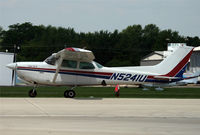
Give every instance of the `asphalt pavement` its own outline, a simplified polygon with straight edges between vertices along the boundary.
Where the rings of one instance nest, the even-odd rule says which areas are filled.
[[[54,98],[0,98],[0,134],[5,135],[64,135],[68,134],[73,135],[148,135],[199,135],[200,131],[200,99],[143,99],[121,98],[76,99]]]

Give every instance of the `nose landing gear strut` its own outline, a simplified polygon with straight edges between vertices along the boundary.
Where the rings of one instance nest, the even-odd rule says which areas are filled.
[[[28,94],[29,94],[30,97],[36,97],[37,96],[37,92],[36,89],[37,85],[38,84],[34,83],[34,88],[30,90]]]
[[[36,97],[37,96],[37,92],[34,88],[29,91],[29,96],[32,97]]]

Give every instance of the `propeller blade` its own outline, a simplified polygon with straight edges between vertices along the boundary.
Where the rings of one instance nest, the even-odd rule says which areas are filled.
[[[12,85],[14,85],[14,83],[15,77],[14,79],[15,75],[15,70],[12,70]]]
[[[15,81],[14,83],[15,79],[15,76],[17,64],[16,65],[16,66],[14,70],[12,70],[12,85],[15,85]],[[14,57],[13,61],[15,64],[16,60],[16,53],[14,51]]]

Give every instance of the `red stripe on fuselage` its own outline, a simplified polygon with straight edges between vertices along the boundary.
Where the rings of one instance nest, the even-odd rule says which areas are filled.
[[[148,76],[147,79],[154,79],[154,76]]]
[[[112,75],[114,73],[101,72],[95,72],[83,71],[69,70],[62,70],[62,69],[59,71],[64,72],[62,71],[67,72],[69,72],[82,73],[94,74],[101,75]]]
[[[104,75],[111,75],[114,73],[101,72],[97,72],[85,71],[71,70],[66,70],[60,69],[59,72],[71,72],[78,73],[89,74]],[[16,68],[22,69],[26,69],[41,70],[56,71],[56,69],[43,68],[39,68],[25,67],[18,67]]]
[[[51,69],[43,68],[39,68],[27,67],[23,67],[19,66],[16,68],[23,69],[28,69],[39,70],[43,70],[56,71],[56,69]]]

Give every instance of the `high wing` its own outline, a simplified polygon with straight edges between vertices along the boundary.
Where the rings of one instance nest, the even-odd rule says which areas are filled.
[[[62,57],[63,59],[72,60],[76,60],[80,61],[89,62],[93,61],[95,58],[95,56],[94,56],[92,51],[87,50],[78,48],[66,48],[60,51],[56,54],[56,58]]]
[[[56,80],[58,74],[63,60],[74,60],[79,61],[90,62],[94,60],[95,58],[95,57],[92,51],[87,50],[79,48],[66,48],[62,50],[55,54],[54,53],[56,59],[57,58],[58,60],[58,64],[56,70],[56,72],[52,81],[54,84]]]

